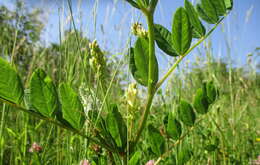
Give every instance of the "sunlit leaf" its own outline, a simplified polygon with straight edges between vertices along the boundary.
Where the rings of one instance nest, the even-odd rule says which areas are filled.
[[[16,104],[20,104],[22,100],[23,96],[23,88],[21,80],[19,76],[16,72],[14,68],[6,61],[4,59],[0,58],[0,97],[3,99]]]
[[[80,101],[79,97],[75,91],[74,91],[70,85],[66,83],[62,83],[59,87],[59,93],[62,110],[62,116],[72,127],[76,129],[80,129],[83,127],[85,119],[83,106]]]
[[[56,89],[53,82],[49,76],[42,70],[41,69],[37,69],[32,75],[30,82],[30,90],[29,95],[30,105],[32,109],[38,112],[47,117],[51,117],[54,111],[56,111],[58,107],[58,98],[57,94]]]
[[[155,24],[155,39],[158,46],[158,47],[168,55],[173,56],[178,56],[178,55],[174,49],[172,43],[172,35],[170,31],[161,25],[157,24]]]
[[[172,38],[173,46],[176,51],[179,55],[183,55],[189,48],[191,44],[192,36],[192,30],[188,16],[188,15],[186,11],[183,7],[179,7],[174,15],[172,30]]]
[[[219,19],[218,16],[217,12],[214,6],[211,1],[212,0],[201,0],[201,4],[197,4],[197,10],[200,17],[205,21],[211,24],[213,24],[217,23]]]
[[[233,6],[233,0],[224,0],[226,8],[226,9],[231,10],[232,10]]]
[[[222,16],[226,14],[226,10],[225,1],[223,0],[213,0],[215,1],[211,1],[215,8],[218,16]]]
[[[148,39],[139,37],[136,42],[135,45],[134,49],[131,48],[130,51],[130,69],[135,80],[142,85],[147,86],[148,84],[149,65],[149,48]],[[156,83],[158,80],[158,63],[156,58],[154,55],[153,59],[154,63],[154,71],[152,71],[153,75],[154,78],[153,83]]]
[[[206,32],[205,27],[204,27],[199,19],[198,13],[197,12],[191,3],[187,0],[185,0],[185,8],[188,14],[190,22],[193,28],[193,33],[192,33],[194,38],[200,38],[205,35]]]

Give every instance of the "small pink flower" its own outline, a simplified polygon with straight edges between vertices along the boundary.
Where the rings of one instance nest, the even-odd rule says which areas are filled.
[[[80,165],[91,165],[89,161],[85,159],[80,161]]]
[[[260,165],[260,155],[258,155],[257,159],[253,161],[253,163],[251,164],[256,165]]]
[[[29,150],[29,152],[33,153],[34,152],[38,152],[42,151],[42,147],[35,142],[34,142]]]
[[[154,160],[150,160],[144,165],[154,165],[155,161]]]

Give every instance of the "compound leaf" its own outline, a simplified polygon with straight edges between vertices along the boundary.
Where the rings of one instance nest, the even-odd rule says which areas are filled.
[[[172,30],[172,38],[173,46],[176,51],[179,55],[183,55],[189,48],[191,44],[192,36],[192,27],[191,27],[188,15],[186,11],[183,7],[179,7],[174,15]]]
[[[20,78],[13,67],[6,61],[4,59],[0,58],[0,73],[1,71],[0,78],[0,97],[5,100],[9,101],[16,104],[20,104],[22,100],[24,94],[23,89],[22,83]]]
[[[30,82],[30,88],[29,97],[30,107],[31,109],[36,111],[47,117],[51,117],[54,111],[56,111],[58,107],[58,98],[56,90],[53,82],[49,76],[41,69],[37,69],[32,75]]]
[[[80,129],[83,127],[85,119],[84,114],[84,109],[79,97],[75,91],[74,91],[70,85],[66,83],[62,83],[59,87],[59,93],[62,110],[62,117],[74,128],[79,130]]]

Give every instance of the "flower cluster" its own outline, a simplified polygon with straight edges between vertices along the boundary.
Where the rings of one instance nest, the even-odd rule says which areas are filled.
[[[33,153],[36,152],[41,152],[42,151],[42,147],[35,142],[34,142],[31,147],[30,146],[29,152]]]
[[[133,24],[131,28],[132,33],[137,36],[142,37],[147,37],[148,35],[147,29],[146,31],[142,26],[143,25],[137,22]]]
[[[154,160],[150,160],[145,164],[148,165],[154,165],[155,163],[155,161]]]
[[[128,87],[127,91],[126,92],[126,98],[127,102],[130,107],[134,107],[136,103],[137,99],[138,92],[137,88],[137,84],[135,83],[131,83]]]
[[[104,75],[105,70],[106,66],[106,61],[105,57],[98,44],[96,40],[92,41],[94,42],[89,43],[90,52],[91,58],[89,59],[89,63],[91,67],[96,74],[97,77],[99,77],[103,75]]]
[[[85,159],[80,161],[80,165],[91,165],[89,161]]]

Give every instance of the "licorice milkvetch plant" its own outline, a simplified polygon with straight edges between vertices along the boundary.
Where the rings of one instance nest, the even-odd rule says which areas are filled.
[[[105,149],[113,164],[139,164],[142,152],[139,149],[140,140],[146,127],[148,136],[146,138],[152,151],[158,158],[155,164],[157,164],[166,157],[176,145],[180,143],[201,119],[200,115],[206,114],[209,110],[210,106],[216,101],[218,95],[218,91],[213,82],[209,81],[202,84],[195,94],[193,104],[183,99],[181,99],[174,113],[170,112],[164,117],[164,135],[151,123],[147,124],[148,119],[155,94],[170,75],[184,58],[210,35],[222,21],[232,8],[233,4],[232,0],[200,0],[195,6],[188,0],[184,0],[184,7],[178,8],[173,16],[172,27],[171,32],[163,26],[154,22],[154,14],[159,0],[125,0],[130,4],[142,12],[146,18],[148,27],[147,31],[138,23],[134,24],[132,30],[137,37],[135,44],[129,50],[130,59],[129,64],[131,72],[137,83],[147,88],[147,99],[139,121],[133,121],[138,124],[137,129],[129,131],[128,125],[121,113],[117,104],[112,104],[108,106],[107,114],[103,116],[98,111],[90,110],[85,114],[83,105],[78,92],[72,86],[69,82],[64,82],[56,85],[49,76],[40,68],[35,70],[31,76],[28,87],[26,90],[15,68],[5,60],[0,57],[0,98],[2,102],[30,114],[73,132],[83,137]],[[155,53],[155,43],[166,54],[177,59],[163,77],[159,77],[159,68],[157,59]],[[96,42],[89,47],[97,50],[91,60],[93,69],[97,71],[97,77],[102,77],[104,61],[103,56],[98,54],[100,50]],[[185,149],[177,154],[178,160],[183,159],[183,162],[187,161],[187,155],[191,154],[190,149]],[[83,128],[87,120],[94,128],[93,134],[86,134]],[[208,31],[204,26],[202,22],[212,24],[212,28]],[[134,92],[131,97],[136,95],[136,86],[133,86]],[[133,100],[129,100],[129,104],[133,107],[134,97]]]

